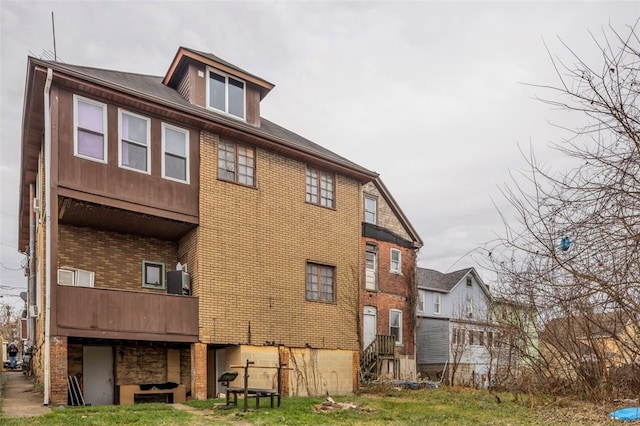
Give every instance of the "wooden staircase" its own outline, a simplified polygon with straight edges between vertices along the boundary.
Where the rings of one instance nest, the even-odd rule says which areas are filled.
[[[367,382],[378,379],[382,373],[382,361],[384,360],[395,359],[395,337],[391,335],[376,335],[375,339],[361,352],[360,361],[360,381]]]

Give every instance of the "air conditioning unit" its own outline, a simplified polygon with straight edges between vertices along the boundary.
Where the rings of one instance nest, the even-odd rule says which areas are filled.
[[[189,274],[183,271],[169,271],[167,274],[167,293],[170,294],[184,295],[187,296],[191,295],[191,285],[190,278]]]
[[[39,212],[41,206],[40,199],[38,198],[34,198],[33,201],[33,207],[36,212]]]
[[[30,305],[29,308],[29,313],[30,317],[38,317],[39,315],[39,310],[37,305]]]

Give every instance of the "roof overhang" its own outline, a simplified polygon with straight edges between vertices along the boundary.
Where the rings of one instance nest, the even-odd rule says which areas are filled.
[[[257,86],[260,92],[260,99],[263,99],[275,85],[265,80],[222,62],[214,60],[210,57],[202,55],[192,50],[180,47],[177,52],[163,80],[163,84],[173,87],[176,83],[178,72],[183,65],[190,60],[195,61],[220,70],[238,77]]]
[[[21,174],[19,220],[19,249],[25,249],[29,240],[29,221],[30,205],[29,186],[36,181],[38,170],[38,158],[43,141],[44,123],[44,88],[48,67],[54,72],[52,85],[91,95],[152,113],[197,129],[205,130],[244,142],[308,163],[331,170],[363,183],[368,182],[378,177],[378,174],[348,161],[326,155],[264,132],[259,127],[251,126],[195,106],[178,103],[92,76],[87,75],[62,64],[29,57],[28,64],[23,112]]]

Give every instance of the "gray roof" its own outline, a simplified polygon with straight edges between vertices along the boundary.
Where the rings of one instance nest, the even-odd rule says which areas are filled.
[[[423,268],[417,268],[417,284],[418,288],[427,289],[444,292],[449,292],[459,283],[462,278],[473,270],[473,268],[468,268],[448,273],[442,273],[435,270]]]
[[[117,86],[121,90],[128,93],[150,96],[160,103],[170,104],[169,106],[187,111],[216,122],[233,123],[234,127],[242,128],[252,133],[262,133],[264,137],[282,141],[286,144],[348,167],[370,175],[373,179],[377,174],[311,141],[268,120],[261,117],[260,126],[256,126],[229,118],[224,115],[190,103],[185,99],[174,89],[163,84],[163,77],[66,64],[52,61],[47,61],[30,58],[60,71],[69,71],[80,76],[98,83],[105,83]]]
[[[227,66],[240,72],[251,76],[256,78],[260,80],[267,81],[262,78],[246,71],[228,62],[217,56],[212,54],[181,46],[180,48],[194,53],[209,59],[213,61]],[[273,83],[268,83],[271,84]]]

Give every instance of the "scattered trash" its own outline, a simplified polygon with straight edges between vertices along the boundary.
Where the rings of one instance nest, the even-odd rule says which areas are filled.
[[[617,420],[636,420],[640,419],[640,407],[630,407],[628,408],[620,409],[609,414],[609,418]]]
[[[348,402],[342,403],[338,403],[334,401],[331,397],[327,397],[325,401],[320,404],[314,405],[314,410],[317,412],[332,412],[342,410],[356,409],[360,411],[367,412],[371,412],[374,410],[370,408],[364,408],[356,404]]]

